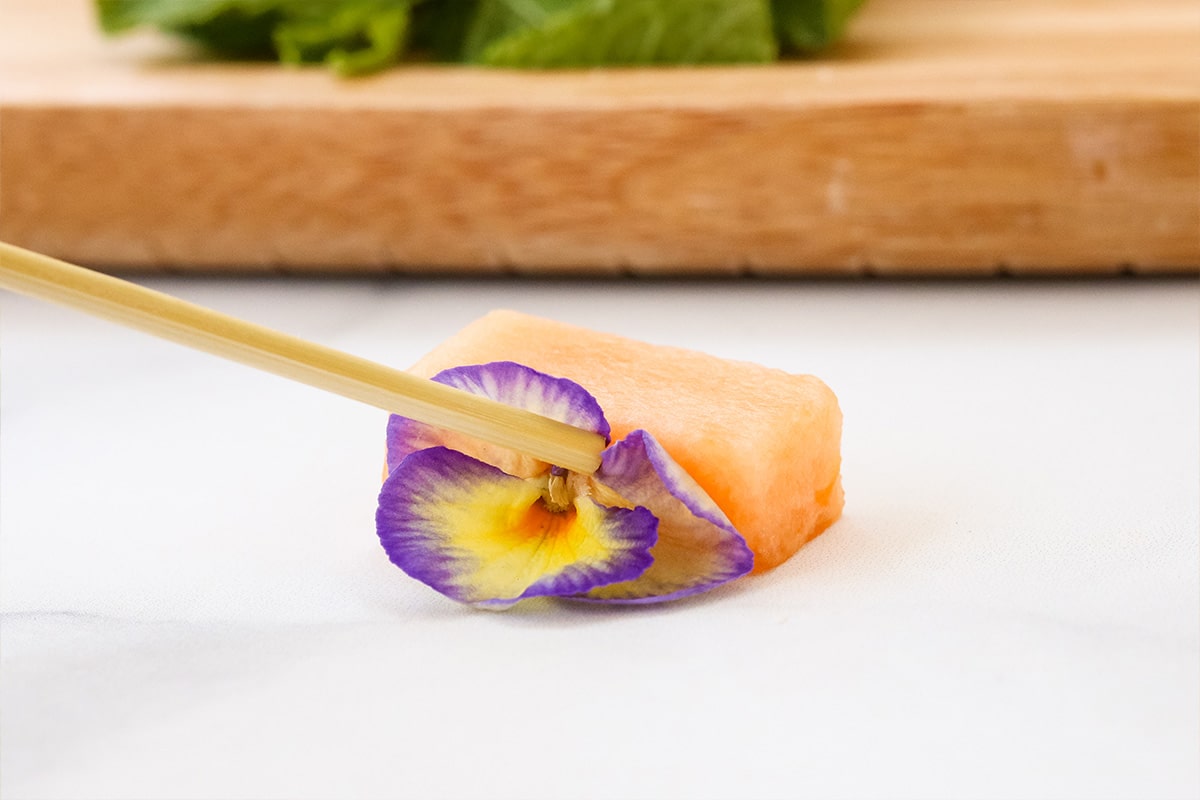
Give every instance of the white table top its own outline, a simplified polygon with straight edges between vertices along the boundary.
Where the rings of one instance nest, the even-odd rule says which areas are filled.
[[[0,795],[11,798],[1196,798],[1200,790],[1200,287],[1195,281],[746,283],[158,280],[154,287],[377,360],[403,366],[488,308],[508,307],[820,376],[838,392],[844,411],[845,518],[779,569],[693,600],[660,607],[610,610],[537,603],[500,614],[460,607],[400,574],[381,552],[372,526],[386,419],[382,412],[22,297],[0,296],[0,653]]]

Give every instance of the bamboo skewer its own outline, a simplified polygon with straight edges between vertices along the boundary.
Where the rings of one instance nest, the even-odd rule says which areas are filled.
[[[175,298],[168,295],[0,241],[0,287],[73,308],[169,340],[360,401],[435,426],[442,427],[585,474],[596,471],[605,442],[598,434],[394,369]]]

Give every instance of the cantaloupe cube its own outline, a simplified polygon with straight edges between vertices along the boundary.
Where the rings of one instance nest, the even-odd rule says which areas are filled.
[[[755,573],[778,566],[839,517],[843,506],[840,466],[841,413],[834,393],[819,379],[673,347],[653,345],[509,311],[495,311],[472,323],[421,359],[410,371],[427,378],[448,367],[507,360],[518,362],[546,373],[574,380],[595,395],[612,427],[614,441],[639,428],[647,429],[711,496],[746,539],[755,556]]]

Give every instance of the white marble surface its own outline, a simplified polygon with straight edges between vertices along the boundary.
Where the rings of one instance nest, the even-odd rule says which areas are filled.
[[[660,608],[612,610],[539,605],[498,615],[460,608],[401,575],[383,556],[372,529],[385,417],[378,411],[24,298],[0,295],[0,654],[0,794],[7,798],[1195,798],[1200,792],[1200,398],[1200,286],[1194,281],[891,283],[731,283],[333,282],[152,280],[155,287],[381,361],[405,365],[484,310],[504,306],[822,376],[839,393],[845,414],[844,473],[848,502],[844,519],[779,570],[692,601]]]

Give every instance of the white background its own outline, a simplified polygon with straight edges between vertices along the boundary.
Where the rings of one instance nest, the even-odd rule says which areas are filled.
[[[403,367],[487,309],[506,306],[617,333],[819,375],[839,394],[844,413],[845,518],[779,569],[690,601],[654,608],[593,609],[539,602],[498,614],[462,608],[407,578],[387,562],[372,529],[386,418],[382,412],[22,297],[0,295],[0,793],[6,798],[1195,798],[1200,792],[1200,285],[1187,280],[900,282],[162,281],[151,286],[380,361]]]

